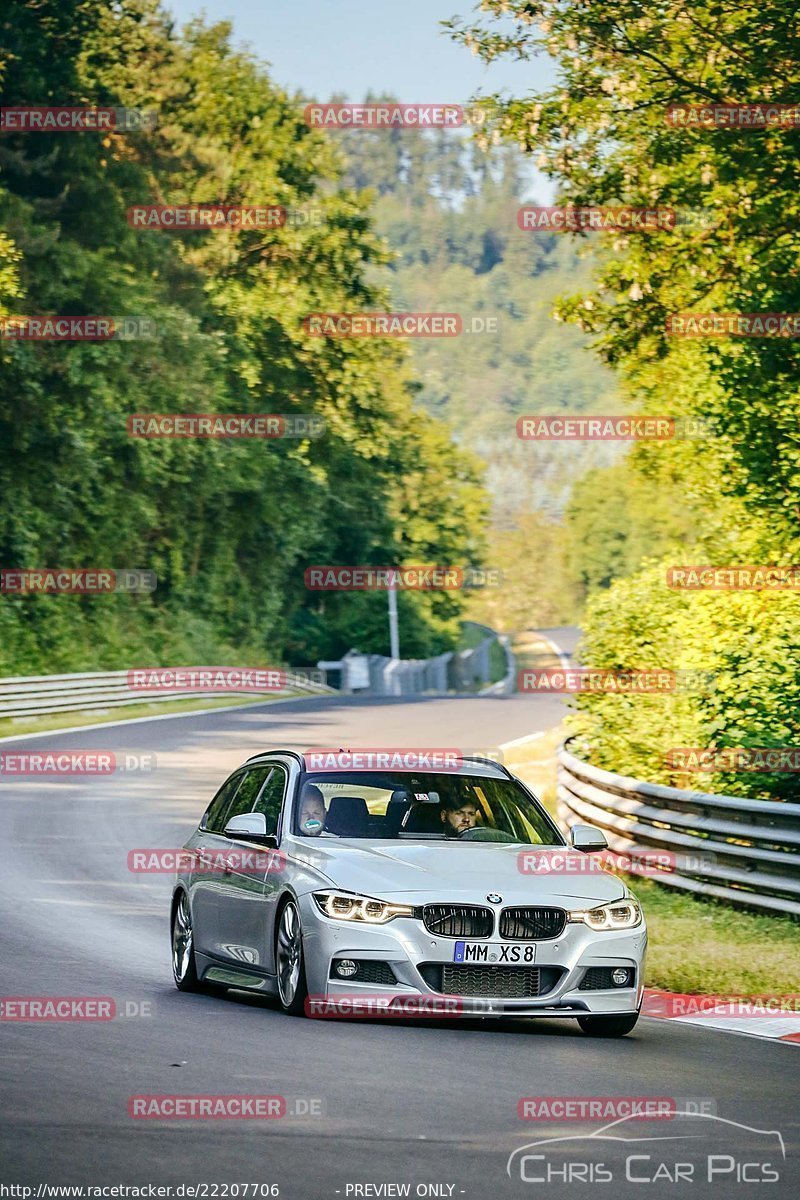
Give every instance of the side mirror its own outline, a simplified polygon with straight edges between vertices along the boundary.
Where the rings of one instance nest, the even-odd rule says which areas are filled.
[[[605,833],[599,828],[584,824],[575,824],[570,829],[569,833],[571,846],[575,849],[588,853],[600,851],[606,849],[608,845]]]
[[[266,818],[263,813],[249,813],[233,817],[227,823],[224,829],[224,835],[229,838],[263,842],[270,845],[277,846],[277,838],[267,833]]]

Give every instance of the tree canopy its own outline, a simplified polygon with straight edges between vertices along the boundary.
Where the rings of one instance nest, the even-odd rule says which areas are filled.
[[[370,274],[389,259],[364,198],[343,184],[331,140],[303,123],[300,102],[275,85],[262,64],[232,46],[229,26],[193,23],[180,33],[155,1],[11,0],[0,19],[3,104],[125,106],[157,112],[155,129],[31,133],[6,129],[0,141],[0,314],[136,314],[154,322],[155,337],[104,342],[0,341],[0,489],[3,495],[0,561],[13,566],[135,566],[155,570],[159,587],[151,597],[3,597],[1,670],[7,672],[126,665],[134,658],[307,663],[345,651],[356,639],[365,650],[386,648],[385,596],[353,593],[321,596],[305,590],[304,569],[310,563],[479,563],[486,503],[477,459],[453,445],[448,429],[414,403],[415,384],[406,353],[393,341],[309,338],[302,323],[308,312],[385,308],[386,298]],[[325,421],[325,436],[267,441],[136,440],[128,436],[125,419],[135,412],[314,414]],[[276,228],[177,232],[132,228],[125,216],[132,204],[272,204],[315,216]],[[463,597],[452,593],[402,594],[405,653],[430,653],[454,644]]]

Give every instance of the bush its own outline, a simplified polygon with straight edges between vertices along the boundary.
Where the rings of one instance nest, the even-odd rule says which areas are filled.
[[[677,563],[674,556],[650,563],[634,575],[618,581],[590,601],[584,625],[585,633],[579,657],[586,666],[616,670],[663,668],[679,673],[675,692],[631,695],[584,693],[575,698],[578,711],[570,723],[585,738],[591,760],[599,766],[654,782],[755,798],[800,800],[800,774],[789,771],[687,771],[668,766],[665,757],[674,748],[782,747],[800,746],[800,596],[793,592],[676,592],[666,588],[666,568]],[[740,554],[730,562],[760,561]]]

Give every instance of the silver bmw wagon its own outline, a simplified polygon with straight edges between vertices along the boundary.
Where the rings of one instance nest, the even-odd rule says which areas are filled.
[[[534,794],[502,766],[485,759],[463,758],[441,770],[404,765],[314,769],[314,755],[278,749],[254,756],[230,776],[215,795],[184,850],[170,906],[174,982],[181,991],[255,990],[274,996],[287,1013],[313,1016],[574,1017],[587,1035],[622,1036],[634,1029],[641,1005],[647,934],[641,907],[622,880],[592,857],[607,846],[603,832],[588,825],[573,825],[568,843]]]

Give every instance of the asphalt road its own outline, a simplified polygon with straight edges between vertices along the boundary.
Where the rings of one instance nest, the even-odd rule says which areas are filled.
[[[181,845],[221,779],[246,756],[268,746],[456,746],[477,751],[553,725],[562,713],[555,696],[412,701],[313,700],[27,738],[18,748],[110,749],[119,754],[156,753],[156,770],[89,779],[1,778],[0,801],[3,996],[113,996],[118,1010],[138,1013],[103,1023],[1,1023],[0,1185],[37,1185],[275,1184],[286,1200],[409,1194],[483,1198],[584,1195],[737,1197],[798,1195],[797,1047],[642,1018],[633,1035],[618,1041],[589,1040],[571,1022],[313,1021],[285,1017],[270,1001],[236,992],[222,998],[179,994],[170,980],[167,916],[171,877],[129,874],[126,854],[134,847]],[[529,1096],[662,1097],[706,1103],[721,1119],[631,1122],[610,1131],[616,1138],[669,1140],[585,1142],[604,1122],[535,1123],[518,1118],[518,1100]],[[297,1113],[272,1121],[133,1120],[127,1114],[130,1095],[283,1094]],[[508,1156],[532,1141],[567,1136],[577,1141],[533,1149],[521,1167],[526,1180],[549,1170],[552,1182],[525,1182],[517,1155],[507,1175]],[[707,1183],[707,1153],[717,1154],[715,1179]],[[737,1182],[773,1171],[779,1182]],[[677,1163],[683,1163],[683,1181],[672,1182]]]

